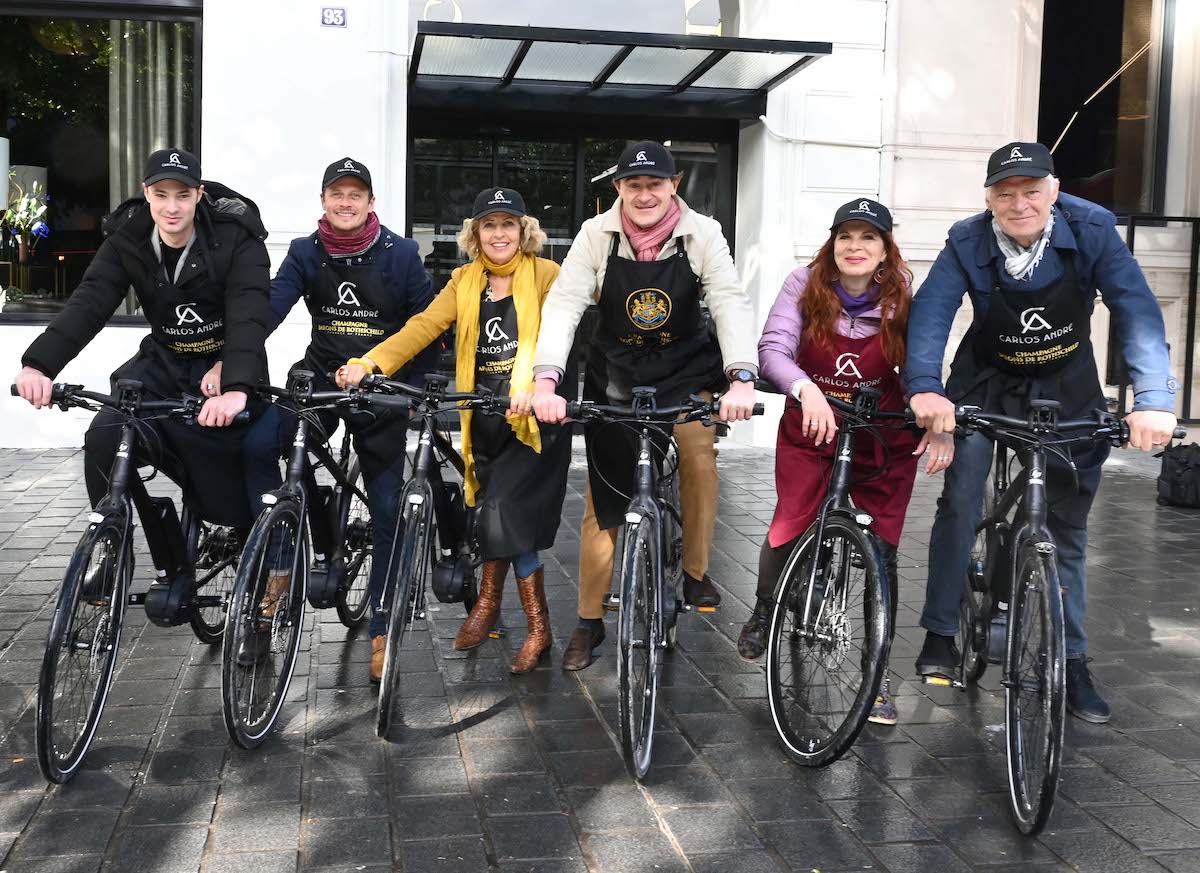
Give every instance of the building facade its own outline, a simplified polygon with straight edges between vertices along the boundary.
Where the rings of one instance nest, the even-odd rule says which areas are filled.
[[[167,143],[198,148],[206,175],[252,197],[261,208],[277,268],[291,239],[312,231],[319,214],[320,173],[335,156],[352,155],[371,167],[382,222],[419,241],[435,282],[455,265],[451,238],[475,192],[491,183],[517,186],[540,216],[560,260],[579,222],[612,202],[606,171],[627,139],[657,138],[671,141],[687,174],[681,190],[694,206],[723,220],[760,326],[786,273],[807,261],[825,239],[835,206],[856,196],[873,196],[893,208],[897,240],[920,282],[954,222],[983,208],[982,176],[988,153],[1011,139],[1059,140],[1059,173],[1066,187],[1127,215],[1200,216],[1200,5],[1185,0],[1102,0],[1086,31],[1071,14],[1068,0],[614,0],[611,4],[563,4],[551,0],[333,0],[337,6],[262,0],[160,0],[142,5],[94,2],[21,3],[0,19],[0,38],[34,39],[53,63],[81,59],[75,75],[94,78],[96,118],[32,122],[35,111],[0,100],[0,115],[8,116],[9,162],[37,174],[39,161],[53,202],[59,189],[88,204],[62,204],[32,268],[10,263],[8,283],[54,286],[51,295],[13,295],[0,312],[0,372],[16,374],[22,351],[68,294],[96,243],[96,216],[136,189],[141,158]],[[465,54],[412,59],[422,29],[437,34],[439,25],[537,29],[558,39],[574,28],[636,36],[773,40],[817,48],[802,70],[770,86],[759,117],[705,101],[705,90],[680,97],[687,108],[666,109],[651,99],[577,105],[549,84],[523,86],[519,66],[536,67],[529,53],[496,69],[518,69],[515,85],[499,83],[470,102],[435,74],[487,63],[498,33],[520,41],[521,31],[496,30]],[[1138,228],[1135,249],[1163,306],[1176,373],[1182,380],[1188,361],[1189,290],[1194,298],[1191,226],[1157,220]],[[79,446],[86,415],[36,412],[12,398],[1,398],[0,446]],[[99,389],[146,332],[132,305],[60,378]],[[301,356],[309,331],[307,313],[298,308],[268,342],[274,380]],[[537,48],[543,71],[558,68],[577,80],[607,56],[598,46]],[[740,426],[736,438],[767,444],[774,441],[774,420]],[[1100,305],[1094,327],[1103,372],[1107,370],[1108,317]],[[125,56],[142,58],[134,75],[121,72]],[[950,349],[970,321],[965,304]]]

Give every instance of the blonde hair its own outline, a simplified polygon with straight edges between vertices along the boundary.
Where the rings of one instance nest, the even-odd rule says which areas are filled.
[[[519,250],[528,254],[538,255],[547,239],[547,234],[541,230],[539,220],[535,216],[526,215],[519,218],[520,228],[520,243]],[[480,251],[480,243],[478,234],[479,220],[470,218],[464,220],[462,228],[457,237],[457,246],[472,259],[478,258]]]

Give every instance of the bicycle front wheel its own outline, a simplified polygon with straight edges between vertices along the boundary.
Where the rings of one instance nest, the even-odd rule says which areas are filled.
[[[989,480],[983,498],[983,517],[985,521],[977,529],[960,604],[959,650],[961,654],[962,682],[977,682],[987,668],[987,652],[980,649],[979,643],[983,637],[978,631],[988,617],[985,613],[991,579],[996,570],[994,565],[998,551],[998,540],[999,534],[996,524],[987,522],[994,515],[996,494]]]
[[[1041,832],[1051,815],[1058,785],[1065,725],[1065,627],[1053,544],[1026,538],[1017,549],[1016,571],[1009,608],[1009,628],[1006,652],[1006,721],[1010,806],[1016,826],[1027,836]]]
[[[845,517],[828,517],[822,537],[823,559],[813,572],[818,553],[815,525],[804,534],[787,563],[779,585],[769,627],[767,646],[768,696],[773,722],[789,756],[802,766],[823,766],[837,760],[850,748],[865,724],[882,679],[890,640],[888,593],[883,564],[872,535]]]
[[[626,764],[639,780],[645,776],[651,761],[656,702],[661,662],[659,651],[658,602],[654,571],[655,546],[652,521],[643,516],[639,521],[625,525],[617,588],[620,593],[618,624],[618,653],[619,713],[623,754]]]
[[[339,620],[348,628],[358,627],[366,617],[370,603],[369,584],[373,563],[373,530],[370,509],[353,489],[344,489],[340,497],[338,511],[339,525],[345,548],[346,572],[345,578],[336,595],[335,604]],[[365,493],[365,482],[357,455],[352,455],[347,468],[347,480]]]
[[[299,503],[291,499],[277,504],[260,515],[247,540],[226,618],[222,666],[222,705],[225,724],[230,737],[242,748],[253,749],[264,741],[278,717],[291,682],[303,627],[309,559]]]
[[[128,517],[119,514],[90,525],[70,559],[51,624],[39,678],[36,714],[35,743],[39,768],[50,782],[62,784],[74,777],[96,733],[114,675],[133,560]]]
[[[429,568],[429,540],[431,533],[431,513],[427,501],[423,503],[408,503],[404,505],[403,535],[389,565],[390,596],[385,596],[385,605],[388,610],[388,624],[384,662],[379,691],[376,731],[378,736],[386,738],[390,731],[394,701],[398,691],[399,673],[398,663],[407,627],[416,621],[417,613]]]

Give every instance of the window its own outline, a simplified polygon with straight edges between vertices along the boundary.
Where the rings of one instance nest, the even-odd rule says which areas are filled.
[[[0,191],[7,203],[36,184],[47,194],[45,219],[49,232],[29,251],[6,232],[0,245],[0,284],[5,290],[0,319],[48,317],[62,307],[77,285],[101,241],[101,218],[139,190],[143,164],[150,151],[173,145],[195,151],[198,144],[199,18],[192,17],[157,20],[66,17],[0,16],[0,164],[7,179],[0,180]],[[137,304],[130,293],[123,314],[135,314]]]
[[[1164,39],[1174,0],[1094,0],[1083,7],[1074,0],[1045,0],[1039,119],[1039,141],[1054,148],[1055,167],[1064,191],[1101,204],[1119,213],[1162,211],[1165,153],[1165,117],[1171,53]]]

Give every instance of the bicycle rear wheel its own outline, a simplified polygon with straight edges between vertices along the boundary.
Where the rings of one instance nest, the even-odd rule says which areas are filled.
[[[372,521],[369,507],[353,489],[344,489],[340,497],[338,512],[339,525],[345,549],[345,578],[336,595],[335,604],[339,619],[348,629],[360,625],[367,615],[370,603],[369,584],[373,563],[373,534]],[[365,493],[365,482],[357,455],[352,455],[346,471],[349,482]]]
[[[133,564],[128,514],[119,514],[90,525],[75,549],[66,572],[50,628],[39,678],[36,714],[35,743],[39,769],[48,780],[62,785],[75,775],[95,735],[113,679]]]
[[[390,730],[399,676],[398,662],[407,627],[417,619],[416,613],[429,569],[429,541],[432,526],[430,505],[427,499],[423,504],[401,502],[404,509],[403,536],[389,566],[389,581],[390,597],[385,603],[388,610],[388,626],[383,670],[380,682],[376,728],[377,735],[386,739]]]
[[[1058,785],[1065,725],[1065,636],[1063,612],[1053,544],[1026,538],[1019,545],[1009,612],[1009,630],[1006,653],[1006,726],[1011,814],[1020,831],[1028,836],[1041,832],[1051,815]]]
[[[620,606],[618,620],[618,697],[623,757],[630,770],[639,780],[645,776],[651,762],[657,691],[661,666],[657,620],[659,606],[653,566],[655,543],[652,520],[643,516],[639,521],[625,525],[617,588],[620,592]]]
[[[784,569],[771,618],[767,643],[767,686],[772,719],[788,755],[802,766],[823,766],[837,760],[850,748],[864,726],[881,683],[889,645],[889,609],[884,567],[872,535],[845,517],[828,517],[824,530],[825,560],[814,576],[811,571],[818,552],[815,525],[804,534]]]
[[[308,571],[308,543],[303,531],[299,502],[290,499],[275,505],[261,514],[248,537],[226,618],[222,666],[222,709],[228,735],[242,748],[251,749],[262,743],[278,718],[292,678],[303,627]]]
[[[237,562],[241,552],[241,545],[233,528],[207,524],[185,506],[183,523],[189,559],[194,567],[197,583],[197,594],[201,596],[216,596],[222,598],[219,605],[195,608],[191,611],[190,624],[196,637],[203,643],[215,645],[222,641],[227,610],[237,576]]]

